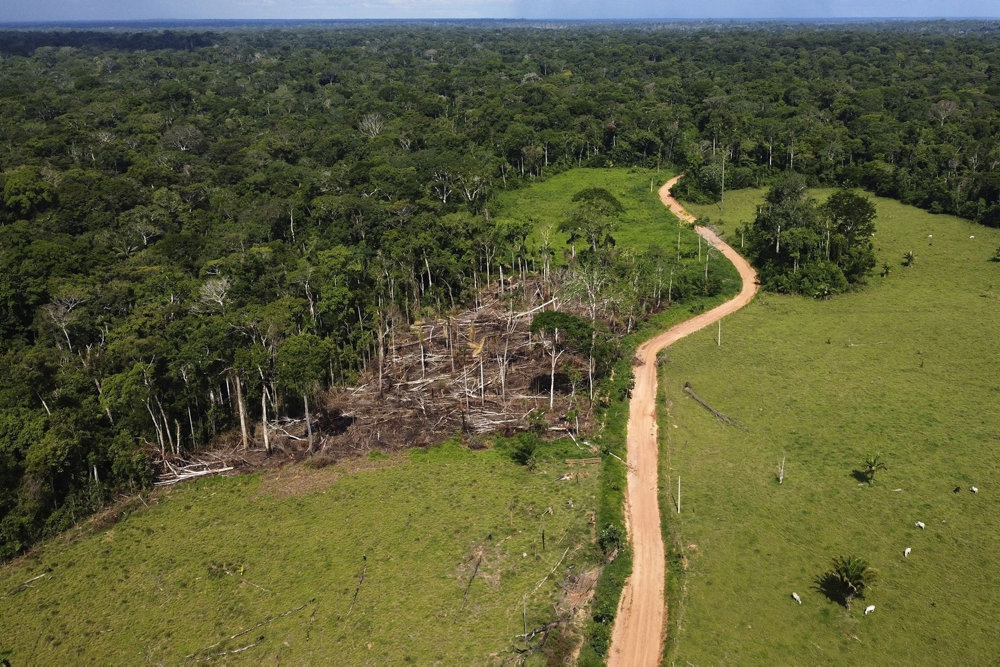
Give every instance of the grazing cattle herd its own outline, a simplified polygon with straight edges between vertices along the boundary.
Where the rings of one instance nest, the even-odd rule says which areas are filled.
[[[797,592],[792,592],[791,596],[794,601],[800,605],[804,604],[803,603],[801,598]],[[921,530],[925,530],[926,525],[923,521],[917,520],[914,525]],[[875,610],[875,605],[868,605],[864,611],[864,615],[867,615]],[[906,547],[903,551],[904,558],[908,558],[912,551],[912,547]],[[978,494],[979,490],[977,486],[971,486],[969,490],[974,494]],[[959,493],[962,487],[958,486],[953,489],[953,493]]]

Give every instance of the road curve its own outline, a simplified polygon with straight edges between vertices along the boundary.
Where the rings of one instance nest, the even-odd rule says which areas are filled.
[[[633,552],[633,571],[626,583],[619,604],[607,660],[612,667],[660,665],[665,636],[666,611],[664,598],[665,556],[658,501],[658,452],[656,410],[657,374],[656,358],[659,351],[680,339],[723,318],[749,303],[758,289],[756,273],[748,262],[709,229],[695,225],[696,231],[735,265],[743,281],[742,290],[736,297],[710,310],[683,322],[643,343],[636,352],[637,364],[633,369],[635,379],[630,406],[627,436],[627,456],[628,468],[625,512],[627,529]],[[679,176],[667,182],[659,191],[661,200],[680,220],[694,223],[694,218],[670,196],[670,188],[679,180]]]

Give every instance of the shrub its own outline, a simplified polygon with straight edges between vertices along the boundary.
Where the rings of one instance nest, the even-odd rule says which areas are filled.
[[[536,435],[530,433],[519,433],[512,443],[511,457],[513,461],[530,469],[534,469],[537,463],[537,451],[539,442]]]
[[[830,599],[850,609],[851,602],[856,597],[863,598],[867,589],[875,585],[878,577],[877,570],[870,567],[866,560],[854,555],[833,557],[831,569],[818,577],[816,581],[818,589]]]

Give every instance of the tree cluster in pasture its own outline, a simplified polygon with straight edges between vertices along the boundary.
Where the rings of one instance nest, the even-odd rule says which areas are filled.
[[[791,173],[779,179],[769,191],[752,224],[743,229],[751,257],[759,270],[762,283],[766,288],[780,292],[802,293],[818,298],[824,298],[847,290],[849,286],[863,282],[876,264],[873,241],[876,207],[866,196],[847,190],[836,191],[822,205],[809,197],[804,177]]]

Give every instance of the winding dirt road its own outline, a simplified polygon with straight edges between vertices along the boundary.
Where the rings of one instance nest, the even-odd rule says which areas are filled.
[[[658,352],[678,340],[725,317],[749,303],[758,289],[756,273],[748,262],[709,229],[696,225],[695,230],[735,265],[743,281],[742,290],[735,298],[677,325],[642,344],[635,353],[639,363],[633,369],[635,380],[630,406],[627,440],[627,461],[626,524],[633,551],[633,571],[625,586],[620,600],[608,658],[608,665],[659,665],[664,642],[666,613],[664,598],[665,555],[658,502],[658,454],[656,412],[657,375],[656,357]],[[686,222],[694,222],[694,218],[670,195],[670,188],[679,180],[679,175],[666,183],[659,191],[660,199],[677,217]]]

